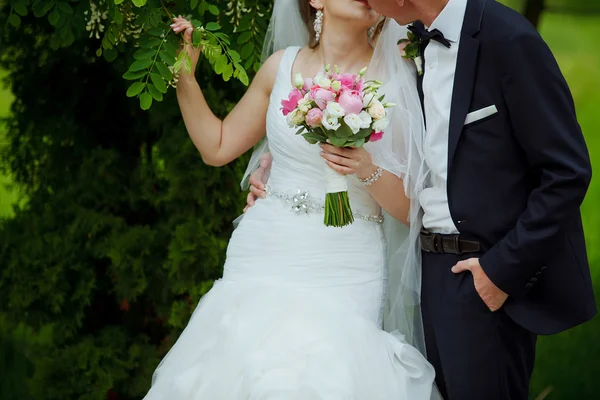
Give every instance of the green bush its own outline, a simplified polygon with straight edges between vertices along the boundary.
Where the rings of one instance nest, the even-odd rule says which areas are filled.
[[[15,348],[21,364],[34,366],[11,371],[26,375],[32,398],[48,400],[77,399],[139,399],[149,387],[152,372],[185,325],[199,298],[211,287],[212,281],[221,275],[227,241],[232,230],[232,222],[244,204],[238,183],[245,160],[217,170],[204,165],[185,131],[173,96],[156,105],[151,113],[140,111],[137,100],[125,98],[126,82],[120,77],[128,66],[122,60],[109,63],[96,56],[94,43],[83,40],[54,51],[49,45],[52,29],[46,22],[24,16],[20,31],[5,29],[0,34],[0,67],[9,73],[11,89],[16,98],[6,130],[6,145],[0,151],[0,159],[29,200],[0,224],[0,317],[12,326],[20,326],[30,333],[19,343],[3,329],[0,334],[3,349]],[[242,90],[241,84],[212,79],[211,67],[202,62],[198,76],[214,112],[222,116],[233,106]],[[37,351],[29,351],[28,338],[42,336],[49,339],[35,345]],[[3,9],[0,20],[5,20],[8,9]]]

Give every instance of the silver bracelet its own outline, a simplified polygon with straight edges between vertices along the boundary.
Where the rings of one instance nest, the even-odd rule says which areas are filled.
[[[365,186],[369,186],[376,182],[383,175],[383,171],[385,171],[380,167],[378,167],[376,171],[369,177],[365,179],[363,179],[359,178],[359,181]]]

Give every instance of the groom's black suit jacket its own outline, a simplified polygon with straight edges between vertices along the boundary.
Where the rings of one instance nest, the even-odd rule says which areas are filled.
[[[580,208],[591,179],[590,160],[569,89],[551,52],[532,25],[516,12],[492,0],[468,0],[460,42],[450,118],[448,168],[448,198],[452,218],[462,235],[480,241],[483,246],[480,263],[490,279],[510,296],[505,306],[506,313],[516,322],[531,331],[540,334],[551,334],[567,329],[592,318],[596,310],[586,251]],[[467,114],[495,104],[497,113],[475,123],[464,125]]]

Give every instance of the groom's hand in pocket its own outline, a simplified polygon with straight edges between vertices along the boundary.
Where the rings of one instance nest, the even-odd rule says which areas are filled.
[[[472,258],[470,259],[458,262],[452,269],[452,272],[456,274],[463,273],[469,270],[472,274],[476,291],[487,306],[492,312],[498,311],[503,306],[509,296],[496,286],[489,278],[481,266],[478,258]]]

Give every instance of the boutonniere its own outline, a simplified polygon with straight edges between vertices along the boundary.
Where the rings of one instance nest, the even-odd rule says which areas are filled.
[[[409,31],[407,34],[407,38],[400,39],[397,43],[400,50],[403,58],[412,60],[415,64],[417,68],[418,75],[423,75],[423,63],[421,55],[420,56],[421,39],[419,38],[413,33]]]

